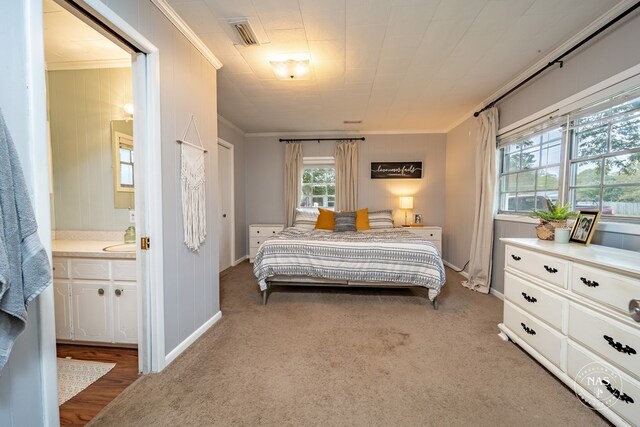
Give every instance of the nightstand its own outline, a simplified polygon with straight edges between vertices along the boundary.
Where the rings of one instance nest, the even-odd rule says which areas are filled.
[[[249,262],[253,263],[257,252],[259,247],[264,240],[268,238],[281,232],[284,228],[284,224],[251,224],[249,227],[250,249],[249,258]]]
[[[421,227],[403,227],[403,229],[408,231],[421,237],[432,242],[437,248],[440,255],[442,254],[442,231],[441,227],[435,226],[425,226]]]

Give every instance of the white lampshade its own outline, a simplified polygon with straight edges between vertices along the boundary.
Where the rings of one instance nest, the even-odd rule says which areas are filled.
[[[413,209],[413,197],[411,196],[403,196],[405,197],[400,197],[400,208],[403,209]]]

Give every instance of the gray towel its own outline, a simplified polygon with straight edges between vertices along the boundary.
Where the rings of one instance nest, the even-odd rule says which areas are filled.
[[[0,371],[7,361],[15,340],[25,327],[27,319],[27,304],[36,297],[48,286],[52,283],[51,269],[48,257],[37,235],[37,225],[26,184],[14,145],[1,112],[0,113]]]

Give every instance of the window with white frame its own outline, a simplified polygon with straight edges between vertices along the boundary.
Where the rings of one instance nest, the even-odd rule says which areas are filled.
[[[574,210],[600,210],[605,217],[630,220],[640,218],[640,90],[636,89],[604,100],[500,139],[499,213],[528,213],[534,210],[545,210],[547,198],[555,203],[569,203]]]
[[[335,206],[335,161],[333,157],[305,157],[303,161],[302,182],[300,204],[301,207],[319,207],[333,210]]]

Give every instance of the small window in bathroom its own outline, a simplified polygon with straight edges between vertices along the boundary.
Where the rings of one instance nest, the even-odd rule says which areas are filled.
[[[116,191],[133,192],[134,190],[134,168],[133,145],[133,140],[131,136],[118,132],[114,132],[114,139],[117,144],[114,151],[115,157],[115,168],[116,174],[115,179],[117,187]]]

